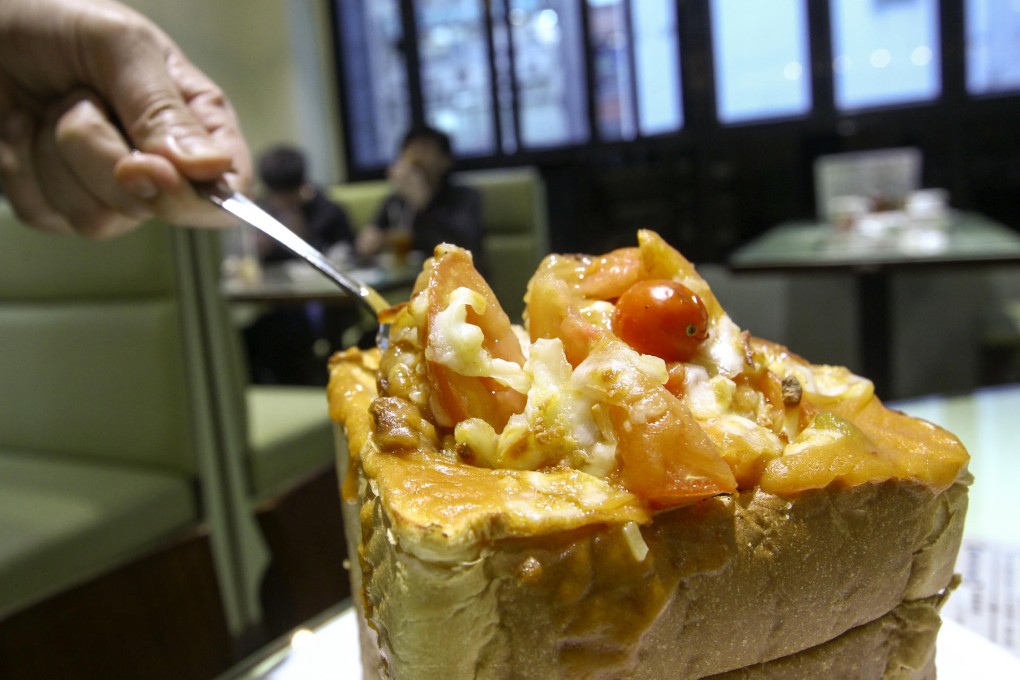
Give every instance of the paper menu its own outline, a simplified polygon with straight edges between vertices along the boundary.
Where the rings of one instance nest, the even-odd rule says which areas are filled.
[[[942,617],[952,620],[992,641],[1020,658],[1020,545],[993,541],[964,539],[956,564],[956,569],[963,579],[959,587],[949,598],[942,610]]]

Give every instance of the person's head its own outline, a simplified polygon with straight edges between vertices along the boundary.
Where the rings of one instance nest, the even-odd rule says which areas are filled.
[[[422,126],[413,128],[406,133],[402,141],[400,155],[396,163],[413,167],[422,172],[430,186],[435,190],[444,182],[452,168],[454,159],[450,137],[445,133],[432,127]]]
[[[303,153],[296,148],[286,145],[279,145],[266,150],[259,159],[258,168],[260,179],[272,197],[291,197],[297,200],[304,191],[307,184],[306,177],[306,161]]]

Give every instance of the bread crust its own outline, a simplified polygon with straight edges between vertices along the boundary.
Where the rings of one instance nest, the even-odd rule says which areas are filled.
[[[896,608],[936,600],[950,584],[964,521],[969,479],[966,475],[941,494],[918,482],[894,481],[821,489],[788,500],[757,490],[712,499],[658,514],[641,532],[650,552],[638,562],[620,524],[596,524],[528,538],[504,538],[479,546],[478,558],[465,563],[429,562],[407,544],[415,536],[397,526],[402,515],[389,507],[384,493],[363,476],[359,482],[361,503],[345,502],[349,540],[361,546],[355,578],[360,580],[361,613],[375,631],[363,640],[366,677],[421,678],[702,678],[789,657],[842,637],[848,631],[873,624],[868,641],[838,646],[839,653],[782,662],[817,678],[817,671],[859,662],[859,649],[884,645],[888,655],[903,655],[891,640],[925,617],[889,617]],[[933,638],[938,623],[921,626]],[[916,677],[889,671],[886,677]]]
[[[891,680],[932,680],[936,677],[935,666],[935,644],[941,621],[938,613],[941,597],[901,604],[882,618],[853,629],[828,642],[808,650],[768,662],[713,676],[708,680],[816,680],[820,678],[885,678]]]

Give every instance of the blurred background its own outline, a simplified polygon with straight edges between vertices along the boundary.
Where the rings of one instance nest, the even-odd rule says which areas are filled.
[[[725,280],[717,283],[737,322],[795,347],[813,359],[862,369],[854,302],[840,295],[854,286],[838,274],[764,279],[786,301],[765,314],[741,318],[740,292],[765,290],[751,277],[735,277],[731,295],[725,263],[735,249],[782,222],[822,216],[815,175],[820,156],[903,147],[919,153],[919,186],[943,188],[954,209],[978,212],[1017,231],[1020,225],[1020,4],[1015,0],[768,0],[708,0],[372,0],[214,2],[130,0],[162,24],[231,95],[255,150],[284,140],[306,150],[312,177],[323,186],[381,180],[409,126],[427,123],[450,134],[460,171],[525,166],[536,169],[545,188],[549,250],[596,252],[631,243],[636,228],[654,228],[688,257]],[[955,353],[966,355],[961,362],[935,357],[915,376],[904,375],[894,387],[897,395],[966,388],[992,379],[982,367],[976,325],[1003,324],[1001,313],[996,320],[945,317],[942,329]],[[1015,285],[1007,273],[960,271],[932,277],[898,276],[893,288],[947,286],[961,307],[977,297],[1004,309]],[[907,323],[892,351],[909,356],[928,336],[912,336]],[[894,320],[912,313],[894,307]]]
[[[305,153],[308,180],[343,207],[355,232],[370,222],[391,188],[385,176],[408,129],[426,124],[450,135],[459,180],[480,193],[492,287],[511,316],[519,319],[526,280],[546,252],[599,252],[634,243],[636,229],[655,229],[696,264],[737,323],[818,363],[841,364],[872,378],[871,366],[885,367],[879,393],[885,399],[968,393],[983,386],[1020,382],[1020,0],[175,0],[124,0],[160,24],[230,96],[254,153],[285,143]],[[0,677],[47,677],[53,644],[85,639],[66,663],[64,677],[123,677],[124,668],[152,668],[154,659],[191,661],[133,677],[211,677],[347,595],[332,432],[321,384],[329,352],[365,337],[374,327],[290,266],[282,289],[242,268],[225,273],[222,245],[205,231],[154,228],[108,244],[47,240],[21,227],[0,203],[0,347],[0,398],[0,545]],[[257,385],[240,334],[256,315],[281,305],[327,320],[322,308],[338,305],[345,328],[319,323],[324,334],[304,341],[318,375],[300,385]],[[934,229],[916,233],[897,225],[890,233],[925,236],[908,252],[857,217],[903,211],[905,197],[922,188],[939,209]],[[768,267],[750,249],[791,225],[838,235],[806,268],[783,264],[783,246]],[[393,268],[392,257],[360,271],[396,300],[405,295],[415,267]],[[948,242],[950,253],[933,267],[903,266],[915,257],[938,255]],[[957,232],[996,235],[954,251]],[[165,638],[140,626],[155,622],[175,625]],[[36,265],[57,253],[59,266]]]
[[[409,125],[426,122],[450,133],[462,169],[530,164],[542,169],[555,212],[550,245],[554,250],[599,249],[628,239],[636,225],[653,227],[680,245],[693,259],[720,261],[730,249],[778,221],[815,214],[812,162],[821,154],[907,145],[922,150],[925,185],[948,188],[953,203],[1010,223],[1020,210],[1017,119],[1020,85],[1020,6],[1013,0],[834,0],[810,3],[803,0],[680,2],[672,0],[342,0],[290,3],[279,0],[162,3],[151,0],[129,0],[131,4],[155,19],[229,92],[256,150],[285,139],[307,149],[316,180],[326,183],[381,177]]]

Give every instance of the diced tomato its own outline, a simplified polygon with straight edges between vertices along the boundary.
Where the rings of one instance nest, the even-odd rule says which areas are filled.
[[[436,254],[426,286],[428,298],[428,312],[422,336],[427,347],[429,332],[437,315],[448,307],[451,293],[458,288],[466,287],[482,295],[485,301],[485,311],[481,315],[468,307],[466,321],[481,328],[484,335],[483,347],[493,357],[524,365],[524,356],[509,319],[493,292],[475,268],[467,250],[444,245]],[[469,417],[481,417],[498,431],[502,430],[510,416],[523,410],[527,396],[488,377],[465,376],[435,362],[426,361],[426,374],[433,393],[434,415],[438,424],[449,428]]]
[[[665,386],[670,393],[679,398],[683,398],[685,391],[686,368],[683,362],[673,362],[668,365],[668,379]]]
[[[668,399],[669,408],[658,416],[647,422],[636,423],[631,420],[632,407],[612,406],[610,413],[618,439],[617,453],[620,466],[620,476],[627,489],[644,499],[654,507],[662,508],[680,505],[736,490],[737,486],[733,473],[684,404],[660,387]]]
[[[619,339],[609,336],[598,343],[588,358],[593,384],[603,392],[601,402],[607,408],[616,438],[619,479],[625,487],[654,507],[669,507],[736,490],[736,483],[733,474],[708,436],[685,405],[659,382],[659,378],[632,361],[643,361]]]
[[[601,300],[613,300],[641,279],[643,274],[641,258],[637,247],[628,247],[615,250],[594,260],[585,271],[578,285],[579,292],[586,298]]]
[[[558,338],[562,340],[567,360],[575,367],[587,356],[597,340],[606,335],[606,331],[585,319],[579,309],[584,300],[576,283],[581,280],[586,267],[580,259],[556,256],[549,258],[541,265],[529,284],[527,319],[531,342],[543,338]]]

